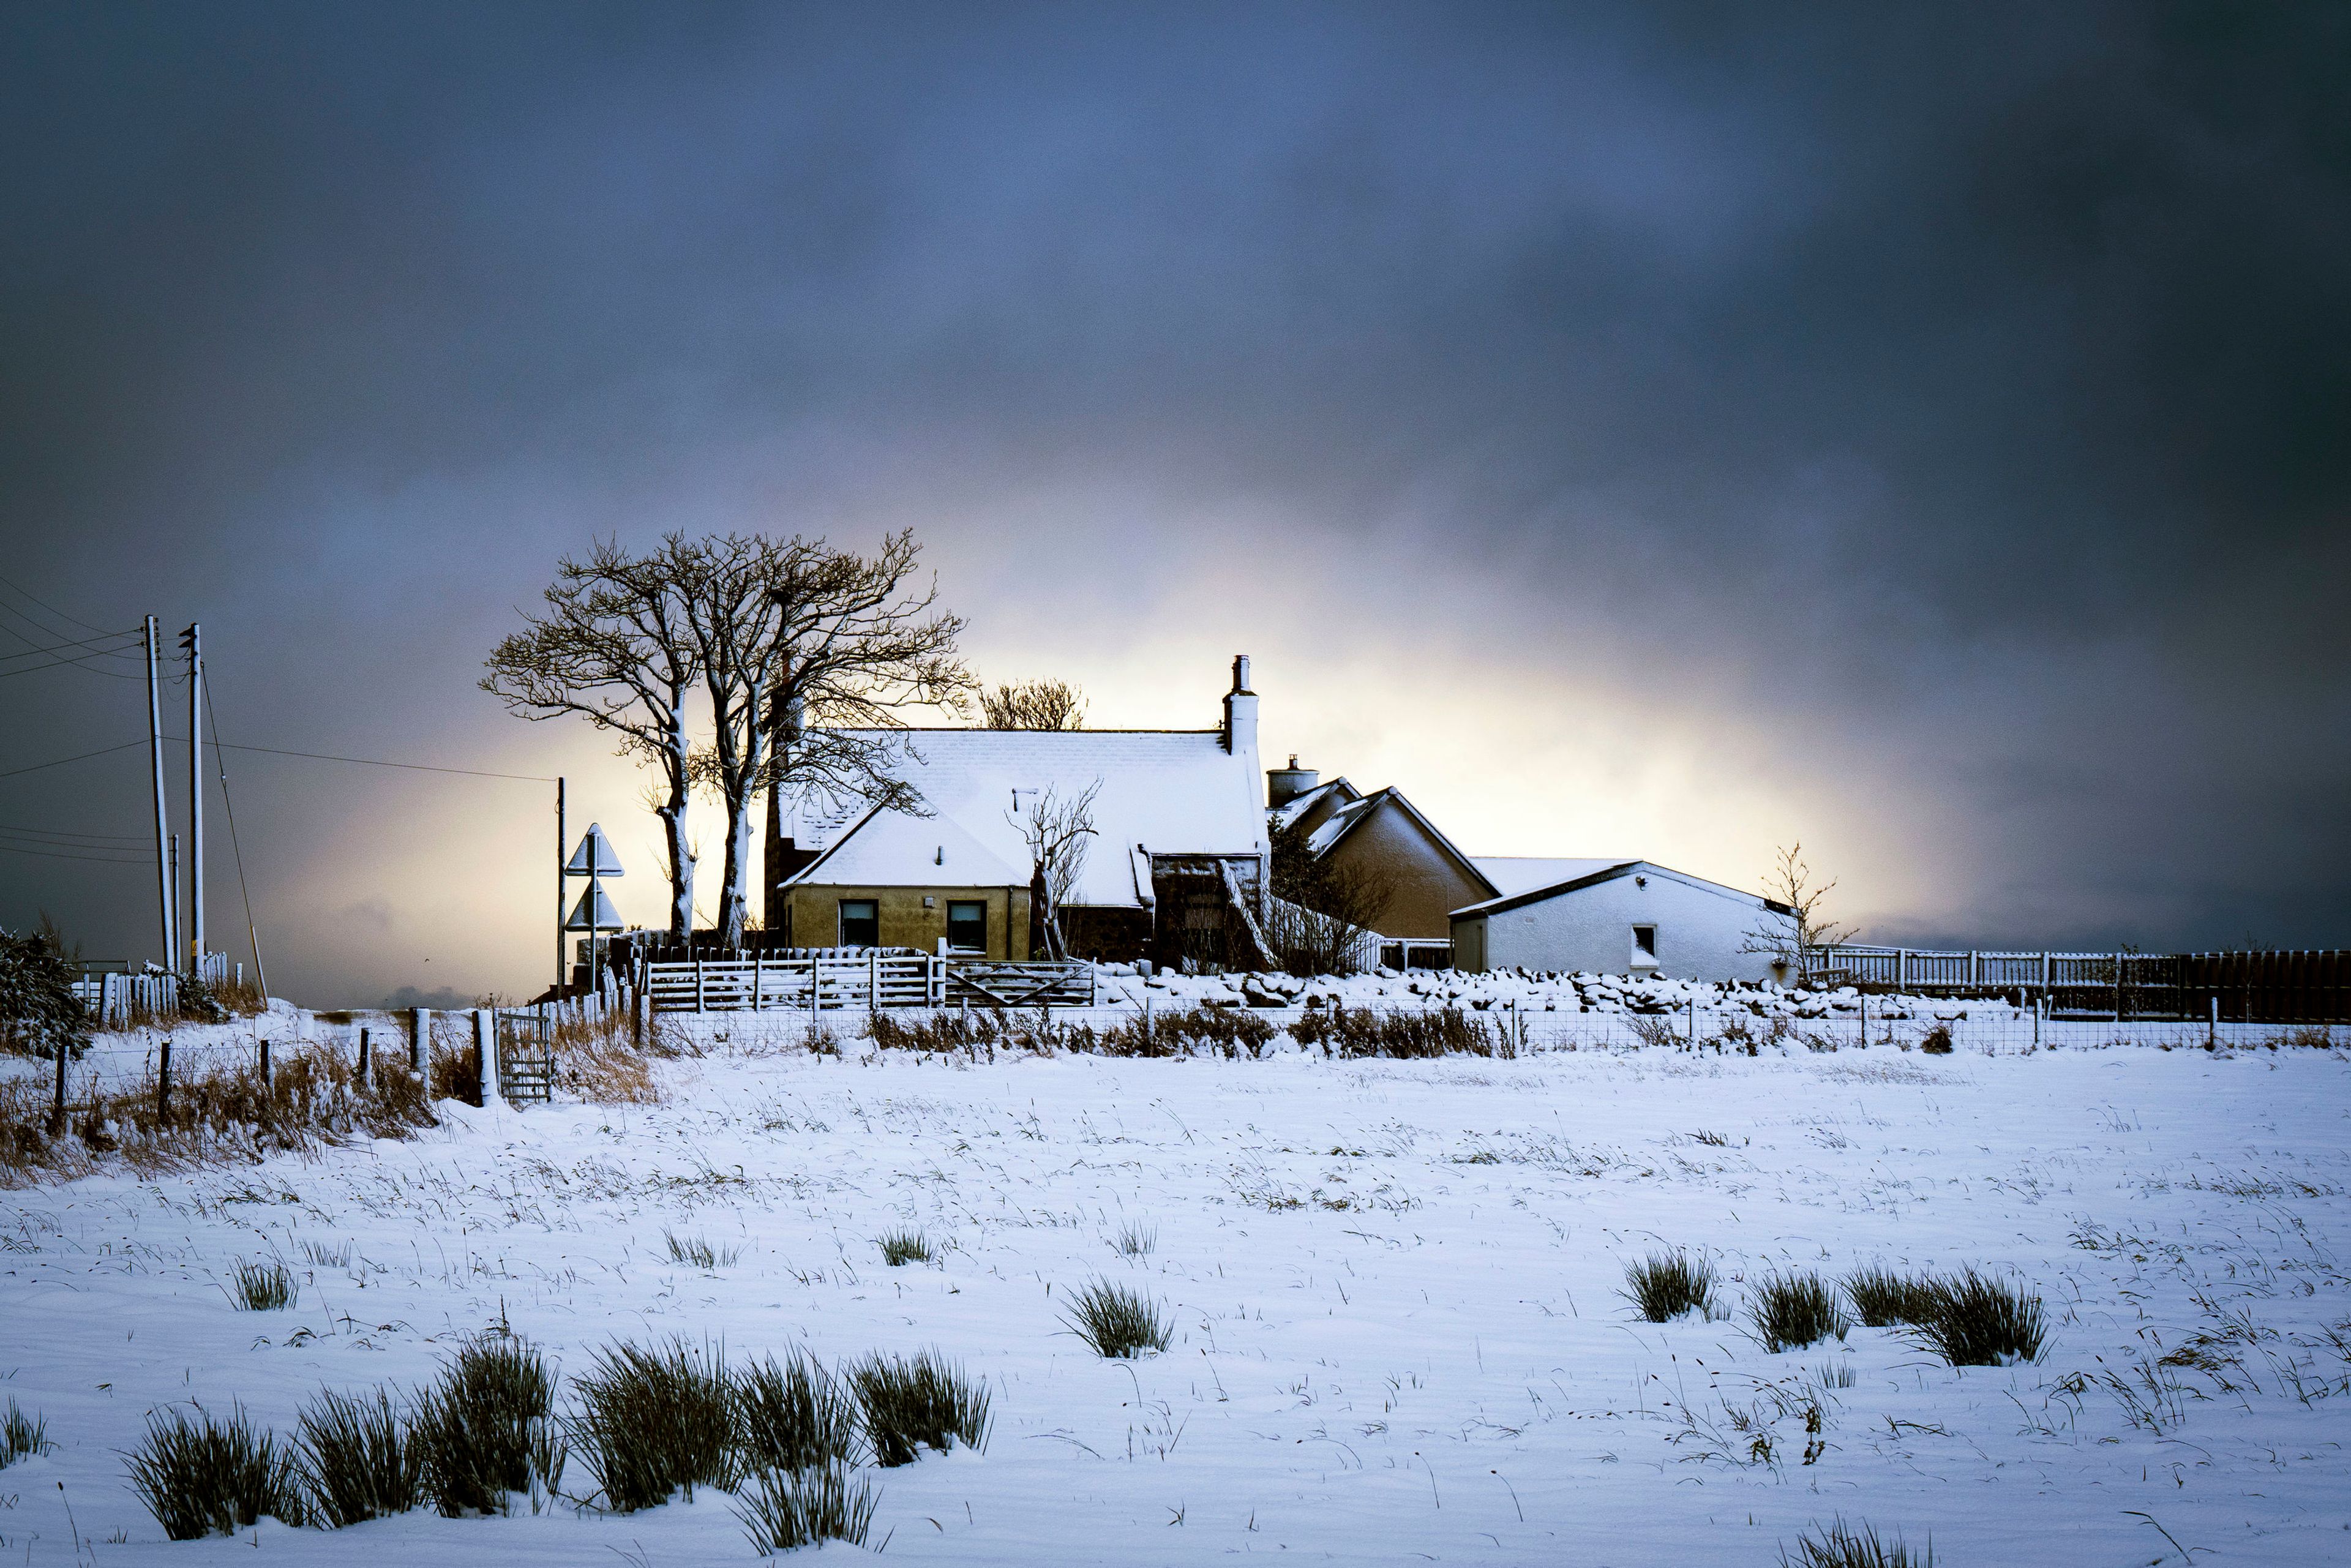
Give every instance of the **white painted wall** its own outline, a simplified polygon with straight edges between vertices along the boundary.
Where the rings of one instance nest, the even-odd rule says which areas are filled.
[[[1501,912],[1453,920],[1456,964],[1468,969],[1528,968],[1625,974],[1649,971],[1636,964],[1632,928],[1636,925],[1655,925],[1657,933],[1656,972],[1675,978],[1761,980],[1773,977],[1768,955],[1740,952],[1746,933],[1764,925],[1767,915],[1759,897],[1690,881],[1645,864],[1627,874]]]

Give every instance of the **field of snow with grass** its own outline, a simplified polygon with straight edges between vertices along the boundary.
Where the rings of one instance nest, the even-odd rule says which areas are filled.
[[[703,1050],[659,1063],[660,1104],[475,1109],[447,1102],[421,1135],[145,1179],[120,1170],[0,1194],[0,1396],[43,1423],[46,1448],[0,1469],[0,1563],[700,1563],[755,1560],[731,1494],[713,1488],[625,1515],[582,1506],[596,1480],[575,1451],[554,1496],[492,1518],[442,1518],[430,1508],[331,1531],[263,1521],[230,1538],[168,1542],[125,1472],[155,1413],[234,1410],[285,1437],[320,1388],[407,1395],[485,1330],[523,1336],[561,1366],[560,1411],[601,1350],[686,1337],[740,1364],[801,1347],[822,1362],[935,1349],[987,1385],[994,1419],[986,1444],[861,1471],[879,1498],[864,1549],[911,1562],[1064,1564],[1200,1563],[1244,1553],[1358,1563],[1772,1564],[1840,1517],[1953,1564],[2306,1563],[2351,1560],[2350,1056],[2339,1050],[1686,1052],[1652,1048],[1419,1061],[1005,1055],[989,1063],[872,1050],[812,1056],[780,1025],[703,1028]],[[1812,1270],[1834,1283],[1867,1266],[1946,1274],[1970,1265],[2043,1298],[2047,1340],[2037,1362],[1952,1367],[1907,1328],[1856,1326],[1802,1350],[1766,1351],[1748,1316],[1762,1276]],[[1073,1301],[1105,1281],[1142,1292],[1172,1329],[1165,1350],[1109,1361],[1070,1329]],[[1676,1249],[1714,1265],[1717,1313],[1640,1322],[1625,1293],[1627,1266]],[[276,1261],[291,1273],[285,1308],[241,1306],[235,1271]]]

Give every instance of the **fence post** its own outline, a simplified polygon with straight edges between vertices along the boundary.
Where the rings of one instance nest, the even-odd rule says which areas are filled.
[[[371,1052],[371,1030],[368,1027],[362,1026],[359,1032],[357,1051],[360,1082],[366,1082],[367,1064]]]
[[[425,1009],[419,1009],[421,1017],[411,1040],[409,1067],[412,1073],[422,1076],[428,1071],[430,1061],[430,1018]]]
[[[751,1009],[755,1013],[762,1010],[763,974],[763,950],[754,949],[754,981]]]
[[[1866,1024],[1866,993],[1858,996],[1858,1013],[1859,1048],[1866,1049],[1868,1042]]]
[[[413,1009],[412,1026],[413,1038],[420,1039],[427,1037],[430,1026],[431,1009],[422,1007]],[[414,1053],[412,1046],[412,1060]]]
[[[2124,1015],[2124,967],[2125,956],[2119,950],[2113,956],[2114,970],[2114,1004],[2116,1021],[2122,1021]]]
[[[868,949],[869,988],[869,1011],[878,1011],[880,1003],[880,989],[878,949]]]
[[[1698,1025],[1697,1021],[1698,1003],[1694,995],[1689,1000],[1687,1006],[1687,1043],[1692,1051],[1696,1051],[1698,1040]]]
[[[497,1091],[499,1067],[494,1026],[489,1009],[477,1008],[474,1011],[474,1033],[480,1083],[477,1103],[485,1108],[491,1104]]]
[[[1897,992],[1907,989],[1908,953],[1904,949],[1896,949],[1895,983]]]
[[[170,1083],[172,1040],[168,1037],[161,1042],[157,1087],[156,1114],[159,1124],[163,1121],[168,1113]]]
[[[2046,997],[2034,998],[2032,1010],[2032,1045],[2037,1051],[2042,1042],[2042,1021],[2046,1003]]]
[[[2216,1047],[2219,1007],[2219,999],[2217,992],[2210,998],[2210,1010],[2208,1024],[2208,1050]]]
[[[698,957],[695,960],[695,1010],[698,1015],[705,1009],[705,960]]]
[[[62,1134],[66,1124],[66,1106],[68,1044],[66,1033],[60,1032],[57,1037],[54,1109],[52,1118],[56,1133]]]

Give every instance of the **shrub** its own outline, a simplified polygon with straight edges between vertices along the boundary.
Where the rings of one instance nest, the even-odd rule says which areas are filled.
[[[935,1245],[917,1228],[903,1228],[884,1233],[876,1239],[886,1265],[895,1267],[914,1261],[929,1263],[936,1255]]]
[[[670,1260],[707,1270],[734,1265],[739,1259],[739,1251],[732,1248],[716,1248],[702,1237],[681,1238],[664,1229],[664,1239]]]
[[[1947,1023],[1938,1022],[1926,1032],[1920,1043],[1920,1050],[1926,1054],[1950,1054],[1954,1049],[1952,1033]]]
[[[736,1375],[734,1388],[737,1439],[747,1465],[754,1470],[797,1470],[857,1458],[859,1413],[855,1398],[831,1373],[802,1353],[794,1350],[780,1364],[771,1356]]]
[[[2027,1295],[2022,1286],[1983,1275],[1970,1265],[1955,1276],[1935,1282],[1933,1312],[1915,1325],[1923,1342],[1952,1365],[1992,1365],[2013,1360],[2032,1361],[2039,1357],[2046,1328],[2040,1297]]]
[[[1173,1327],[1152,1300],[1134,1288],[1106,1281],[1096,1281],[1069,1296],[1070,1310],[1061,1320],[1102,1356],[1114,1359],[1133,1358],[1144,1350],[1165,1351],[1172,1337]]]
[[[1838,1303],[1835,1290],[1816,1272],[1797,1271],[1765,1275],[1756,1281],[1749,1312],[1757,1336],[1770,1354],[1807,1347],[1831,1337],[1843,1340],[1853,1324]]]
[[[1341,1058],[1427,1059],[1457,1054],[1488,1057],[1510,1057],[1517,1052],[1510,1030],[1499,1019],[1492,1020],[1455,1009],[1403,1009],[1388,1010],[1335,1008],[1309,1010],[1290,1026],[1292,1037],[1304,1046],[1324,1048]]]
[[[240,1261],[234,1270],[232,1301],[238,1309],[251,1311],[274,1311],[287,1307],[295,1296],[295,1284],[290,1270],[275,1260],[264,1261]]]
[[[869,1481],[860,1479],[853,1482],[845,1464],[835,1460],[800,1469],[764,1470],[754,1477],[737,1511],[758,1555],[765,1557],[831,1540],[863,1545],[876,1500]]]
[[[301,1463],[316,1521],[338,1530],[372,1518],[405,1513],[423,1502],[425,1493],[419,1445],[412,1442],[402,1416],[387,1391],[378,1389],[371,1398],[325,1390],[299,1413]]]
[[[560,1479],[566,1454],[551,1420],[555,1377],[538,1349],[514,1335],[492,1334],[470,1340],[447,1362],[439,1383],[417,1395],[411,1442],[416,1446],[427,1495],[444,1517],[506,1512],[510,1492],[551,1492]]]
[[[690,1500],[696,1483],[731,1488],[742,1475],[736,1446],[736,1402],[722,1348],[702,1345],[680,1336],[648,1350],[622,1343],[600,1353],[592,1370],[574,1383],[580,1410],[569,1424],[569,1435],[598,1478],[606,1505],[613,1512],[632,1512],[664,1503],[682,1486]]]
[[[52,1451],[55,1446],[46,1439],[46,1422],[41,1416],[26,1416],[12,1396],[8,1402],[5,1420],[0,1420],[0,1469],[4,1469],[23,1458],[38,1456]]]
[[[1111,1241],[1114,1249],[1123,1258],[1137,1259],[1147,1256],[1155,1250],[1156,1228],[1137,1222],[1130,1221],[1122,1224]]]
[[[71,1058],[78,1058],[87,1049],[92,1036],[92,1021],[72,988],[78,971],[59,936],[44,916],[42,928],[17,935],[0,928],[0,1048],[19,1054],[53,1059],[61,1042]]]
[[[1624,1293],[1635,1306],[1644,1321],[1665,1323],[1691,1310],[1708,1312],[1713,1307],[1714,1270],[1711,1262],[1677,1249],[1670,1252],[1658,1252],[1626,1267],[1627,1289]]]
[[[1186,1055],[1202,1047],[1228,1058],[1259,1057],[1280,1032],[1273,1023],[1244,1008],[1196,1006],[1154,1011],[1147,1022],[1140,1014],[1103,1030],[1092,1047],[1113,1056],[1152,1058]]]
[[[1861,1323],[1871,1328],[1925,1323],[1935,1310],[1936,1286],[1931,1277],[1899,1274],[1878,1264],[1855,1270],[1844,1281],[1844,1291],[1857,1310]]]
[[[1913,1554],[1897,1535],[1890,1546],[1881,1540],[1872,1526],[1848,1527],[1840,1516],[1830,1525],[1799,1538],[1794,1553],[1782,1551],[1782,1568],[1933,1568],[1931,1540],[1923,1553]]]
[[[186,1541],[249,1527],[266,1514],[298,1527],[308,1518],[301,1481],[293,1458],[266,1429],[256,1434],[240,1406],[225,1423],[199,1411],[194,1420],[182,1411],[150,1416],[147,1436],[141,1448],[126,1458],[132,1486],[172,1541]]]
[[[925,1352],[907,1358],[873,1354],[848,1367],[848,1377],[862,1408],[867,1440],[876,1463],[887,1468],[913,1462],[921,1445],[946,1452],[956,1439],[976,1450],[984,1450],[990,1424],[990,1396],[984,1382],[967,1377],[961,1369],[934,1352]]]

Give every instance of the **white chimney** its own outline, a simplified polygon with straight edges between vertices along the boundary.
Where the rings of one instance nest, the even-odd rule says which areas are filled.
[[[1225,698],[1224,745],[1229,754],[1248,757],[1253,760],[1257,754],[1257,737],[1258,698],[1249,687],[1249,657],[1246,653],[1235,657],[1233,666],[1233,687]]]

